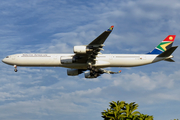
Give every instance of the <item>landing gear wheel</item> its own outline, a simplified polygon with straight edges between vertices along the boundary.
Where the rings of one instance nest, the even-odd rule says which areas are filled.
[[[14,69],[15,67],[14,71],[17,72],[18,70],[17,69],[17,65],[14,65]]]
[[[92,65],[89,65],[88,68],[90,71],[92,69]]]
[[[18,71],[16,67],[14,70],[16,73]]]
[[[93,77],[97,78],[98,77],[97,73],[93,75],[95,76]]]
[[[96,72],[98,72],[98,69],[93,70]]]
[[[93,67],[90,69],[93,71],[95,71],[95,68]]]

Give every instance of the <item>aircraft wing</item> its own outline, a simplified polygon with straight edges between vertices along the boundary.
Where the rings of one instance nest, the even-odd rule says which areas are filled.
[[[77,48],[77,50],[81,48],[81,47],[82,46],[77,46],[74,47],[74,51],[75,53],[74,58],[76,59],[76,63],[86,63],[90,65],[95,64],[96,62],[96,57],[98,54],[102,54],[99,52],[104,49],[102,49],[104,45],[105,44],[103,44],[109,35],[112,31],[114,27],[115,26],[111,26],[108,30],[105,31],[90,43],[88,45],[84,46],[85,48],[86,46],[86,52],[81,53],[79,52],[80,50],[77,52],[75,52],[75,47]],[[83,45],[82,47],[83,49]]]
[[[94,40],[87,46],[93,46],[96,45],[94,46],[98,45],[102,45],[112,31],[114,27],[115,26],[111,26],[108,30],[105,31]]]
[[[121,70],[117,72],[113,72],[108,70],[102,69],[97,69],[94,71],[92,70],[85,72],[85,78],[96,78],[102,74],[106,73],[111,74],[117,74],[121,73]]]
[[[121,70],[117,72],[115,72],[103,69],[99,69],[100,72],[101,70],[101,74],[105,73],[112,74],[116,74],[121,73]]]

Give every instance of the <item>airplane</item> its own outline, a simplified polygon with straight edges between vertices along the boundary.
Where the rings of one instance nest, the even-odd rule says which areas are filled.
[[[173,46],[172,48],[172,45],[175,39],[176,35],[168,35],[155,49],[148,53],[144,54],[103,54],[99,51],[103,50],[104,43],[107,38],[112,31],[114,27],[115,26],[111,26],[108,30],[105,31],[90,43],[87,45],[74,46],[74,54],[57,54],[35,53],[28,53],[9,55],[1,61],[9,65],[13,65],[15,69],[13,70],[17,73],[17,66],[28,67],[63,67],[68,68],[67,71],[67,75],[70,76],[75,76],[80,74],[84,72],[85,78],[96,78],[102,74],[104,73],[113,74],[117,74],[121,72],[121,71],[117,72],[113,72],[108,70],[103,69],[109,67],[132,67],[145,65],[153,63],[164,60],[170,62],[174,62],[174,60],[170,59],[174,57],[171,55],[178,46]]]

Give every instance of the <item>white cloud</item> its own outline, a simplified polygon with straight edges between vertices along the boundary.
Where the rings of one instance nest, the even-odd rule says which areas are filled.
[[[173,78],[169,76],[174,76],[172,75],[167,76],[167,75],[161,72],[156,73],[152,72],[151,75],[146,74],[146,73],[139,72],[137,73],[131,73],[133,74],[126,73],[122,75],[119,75],[120,78],[114,78],[115,80],[113,81],[113,85],[116,86],[120,86],[129,91],[134,90],[138,90],[142,89],[147,90],[154,90],[158,88],[164,88],[164,87],[168,89],[173,88],[175,79],[171,79]]]
[[[45,98],[41,98],[41,100],[26,101],[22,101],[15,103],[11,103],[0,107],[1,114],[0,116],[1,118],[6,117],[14,116],[23,114],[29,115],[34,114],[36,116],[43,115],[47,116],[48,115],[53,115],[58,114],[62,115],[64,114],[68,115],[72,113],[77,113],[81,112],[82,113],[86,111],[84,107],[82,106],[71,103],[65,102],[67,101],[60,101],[59,99],[55,99],[53,100]],[[45,112],[47,109],[49,112],[50,113]],[[22,119],[26,117],[22,115]],[[6,112],[7,110],[9,111],[8,113]],[[27,116],[30,117],[31,119],[31,116]],[[9,114],[10,113],[12,114]]]
[[[157,100],[175,100],[180,101],[180,97],[179,97],[176,95],[170,93],[166,94],[168,93],[156,93],[158,94],[154,94],[149,97],[151,97]]]

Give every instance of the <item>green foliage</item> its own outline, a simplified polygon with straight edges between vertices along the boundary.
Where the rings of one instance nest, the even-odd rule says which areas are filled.
[[[110,103],[109,107],[110,105],[110,109],[106,108],[108,109],[103,111],[105,112],[102,112],[102,116],[103,115],[102,117],[105,119],[103,120],[120,120],[120,119],[125,117],[124,113],[123,115],[124,110],[121,110],[124,108],[125,104],[125,102],[123,101],[119,102],[118,100],[117,103],[113,101],[111,102]]]
[[[110,109],[106,108],[108,109],[103,111],[105,112],[102,112],[102,113],[104,120],[153,120],[153,116],[146,115],[142,114],[138,111],[134,111],[137,110],[138,106],[139,105],[134,103],[136,102],[128,103],[130,104],[126,103],[124,102],[126,101],[120,101],[122,102],[118,101],[116,102],[112,101],[111,103],[110,101]]]

